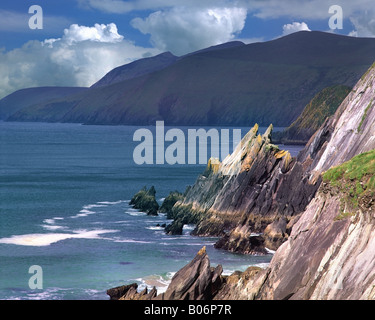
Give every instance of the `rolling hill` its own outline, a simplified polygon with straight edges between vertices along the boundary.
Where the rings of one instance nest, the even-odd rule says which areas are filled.
[[[125,80],[117,77],[103,79],[101,86],[96,85],[89,89],[72,95],[24,107],[8,117],[7,121],[28,121],[75,122],[89,124],[126,124],[145,125],[154,124],[156,120],[163,120],[169,125],[250,125],[254,123],[265,126],[272,122],[275,126],[289,126],[302,112],[304,108],[315,95],[326,87],[337,85],[353,86],[375,60],[375,39],[347,37],[328,33],[303,31],[270,41],[245,45],[233,45],[218,47],[213,50],[204,50],[181,57],[155,70],[149,68],[140,75],[133,71],[131,77]],[[144,65],[141,60],[138,65]],[[121,70],[130,68],[125,66]]]

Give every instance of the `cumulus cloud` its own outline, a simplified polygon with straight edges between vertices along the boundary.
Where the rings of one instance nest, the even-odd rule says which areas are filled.
[[[38,86],[90,86],[115,67],[128,63],[141,58],[151,56],[161,52],[156,49],[139,47],[126,40],[119,34],[115,24],[97,24],[93,27],[81,26],[75,24],[64,30],[62,38],[54,39],[47,39],[43,42],[37,41],[30,41],[21,47],[7,52],[0,51],[0,93],[0,97],[22,88]]]
[[[364,14],[351,17],[350,20],[353,25],[356,28],[348,34],[351,36],[362,37],[375,37],[375,9],[370,10],[372,11],[366,11]]]
[[[108,43],[114,43],[121,42],[124,38],[123,36],[118,34],[117,26],[113,23],[107,25],[101,24],[95,24],[95,27],[80,26],[76,24],[71,25],[69,29],[65,29],[63,39],[66,43],[71,44],[88,40],[91,41],[101,42]]]
[[[157,48],[163,51],[169,50],[177,55],[182,55],[200,49],[230,41],[244,28],[247,13],[246,9],[237,7],[229,8],[208,8],[202,9],[179,7],[175,7],[171,9],[152,13],[146,19],[136,18],[131,21],[132,26],[145,34],[151,34],[151,43]]]
[[[308,26],[305,22],[294,22],[291,24],[285,24],[283,27],[283,34],[284,36],[289,34],[301,31],[311,31]]]
[[[282,17],[287,17],[297,20],[327,20],[327,25],[331,15],[328,11],[329,7],[333,5],[340,5],[343,9],[344,18],[351,21],[354,27],[351,35],[364,36],[375,36],[375,32],[371,20],[367,17],[374,17],[375,13],[374,4],[374,0],[327,0],[290,0],[286,1],[274,0],[238,0],[234,1],[226,0],[188,0],[190,1],[182,0],[76,0],[84,7],[114,13],[124,13],[145,10],[169,10],[174,7],[184,7],[189,10],[196,9],[196,10],[209,7],[239,7],[246,8],[249,14],[262,19],[276,19]]]

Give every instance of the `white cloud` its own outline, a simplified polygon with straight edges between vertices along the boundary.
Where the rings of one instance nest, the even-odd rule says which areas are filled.
[[[71,25],[69,29],[65,29],[64,32],[63,40],[70,45],[74,43],[85,41],[91,41],[107,43],[114,43],[121,42],[124,38],[123,36],[118,34],[117,26],[113,23],[107,25],[101,24],[95,24],[95,27],[80,26],[76,24]]]
[[[308,26],[305,22],[294,22],[291,24],[285,24],[283,27],[283,34],[284,36],[289,34],[301,31],[311,31]]]
[[[145,34],[151,34],[151,43],[157,48],[163,51],[169,50],[177,55],[182,55],[200,49],[230,41],[234,39],[236,35],[240,33],[244,26],[247,14],[246,9],[237,7],[229,8],[208,8],[202,9],[179,7],[175,7],[168,10],[154,12],[144,19],[136,18],[131,21],[132,26]]]
[[[375,33],[373,25],[369,17],[374,17],[375,13],[374,0],[290,0],[286,1],[274,0],[235,0],[237,1],[226,0],[157,0],[77,0],[83,7],[92,8],[106,12],[117,13],[124,13],[145,10],[170,10],[175,7],[184,7],[188,10],[197,10],[210,7],[225,8],[241,7],[247,9],[248,13],[256,17],[267,20],[283,17],[291,18],[295,20],[314,20],[327,21],[328,28],[328,21],[331,15],[328,11],[329,7],[333,5],[341,5],[345,19],[350,19],[355,28],[351,34],[352,35],[375,37]]]
[[[355,28],[354,30],[349,33],[350,36],[363,37],[375,37],[375,9],[370,10],[372,11],[367,11],[361,15],[355,16],[351,18],[350,19]]]
[[[0,50],[0,93],[0,97],[22,88],[38,86],[90,86],[115,67],[128,63],[141,58],[158,54],[160,51],[156,49],[139,47],[119,35],[115,24],[101,25],[97,24],[93,27],[73,25],[64,30],[64,35],[57,39],[47,39],[43,42],[35,41],[30,41],[21,47],[7,52]]]

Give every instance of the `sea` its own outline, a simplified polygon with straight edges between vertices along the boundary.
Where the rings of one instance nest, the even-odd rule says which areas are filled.
[[[170,223],[164,214],[150,216],[131,207],[129,202],[133,195],[143,187],[155,186],[157,199],[160,204],[170,191],[184,192],[188,185],[192,185],[205,168],[205,164],[135,164],[133,157],[134,148],[141,142],[133,141],[134,133],[141,127],[131,126],[90,126],[78,124],[0,122],[0,300],[108,300],[107,289],[136,282],[140,289],[156,287],[159,293],[165,291],[175,273],[194,258],[198,251],[205,245],[212,267],[221,264],[228,275],[237,270],[243,271],[251,265],[266,267],[272,258],[272,251],[263,257],[237,254],[213,248],[217,238],[190,236],[194,226],[186,225],[181,236],[166,235],[161,225]],[[281,146],[296,156],[301,146]],[[240,128],[243,136],[249,128]],[[184,132],[189,128],[181,127]],[[152,131],[154,127],[145,127]],[[260,128],[261,133],[267,128]]]

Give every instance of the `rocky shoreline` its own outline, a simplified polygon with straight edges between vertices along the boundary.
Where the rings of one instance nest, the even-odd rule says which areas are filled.
[[[223,269],[221,265],[215,267],[211,267],[209,258],[206,252],[206,248],[204,246],[197,254],[192,261],[178,271],[173,277],[167,289],[164,293],[158,294],[155,286],[150,291],[146,288],[139,292],[137,290],[138,286],[136,283],[121,286],[107,290],[107,294],[111,300],[214,300],[231,299],[240,298],[233,294],[233,289],[241,279],[241,283],[248,285],[262,269],[257,267],[250,267],[244,272],[237,271],[229,276],[222,276]]]
[[[375,236],[375,62],[340,105],[334,115],[327,119],[311,138],[297,158],[292,158],[288,152],[280,149],[272,143],[272,124],[263,135],[259,135],[257,125],[245,136],[234,152],[221,162],[211,159],[205,171],[197,180],[170,209],[170,216],[175,220],[167,228],[178,230],[186,223],[196,224],[193,234],[199,236],[219,236],[215,247],[235,252],[249,254],[264,254],[267,247],[276,251],[269,266],[264,269],[250,267],[244,272],[236,272],[227,277],[222,276],[222,266],[212,268],[204,247],[190,263],[176,273],[165,293],[157,295],[154,289],[137,293],[134,285],[112,289],[107,292],[111,299],[189,299],[193,300],[216,299],[222,300],[229,299],[375,299],[375,270],[374,266]]]

